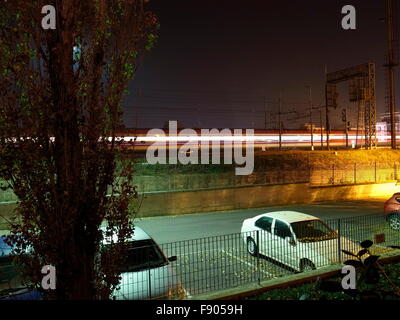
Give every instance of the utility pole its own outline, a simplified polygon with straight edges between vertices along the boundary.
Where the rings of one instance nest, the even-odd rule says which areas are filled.
[[[330,130],[330,126],[329,113],[328,96],[328,84],[326,84],[325,88],[326,104],[325,102],[326,116],[326,142],[327,150],[330,150],[330,140],[329,142],[330,136],[329,138]]]
[[[279,99],[279,103],[278,120],[279,136],[279,150],[281,150],[282,146],[282,131],[281,114],[281,106],[282,102],[281,95],[280,95]]]
[[[264,98],[264,129],[267,129],[267,99],[265,95]]]
[[[326,80],[325,89],[325,100],[326,118],[326,135],[327,139],[326,140],[327,150],[330,150],[330,146],[329,137],[330,130],[329,113],[329,108],[328,89],[327,76],[328,72],[327,69],[327,65],[325,65],[325,76]]]
[[[322,109],[319,109],[320,119],[320,129],[321,139],[320,137],[321,141],[320,139],[321,146],[321,150],[323,150],[323,129],[322,124],[323,126],[322,119]]]
[[[387,88],[389,111],[390,109],[391,135],[391,145],[392,149],[397,149],[396,123],[395,100],[395,69],[398,65],[397,46],[397,21],[395,21],[395,0],[387,0],[387,46],[387,58],[388,60],[385,66],[387,68],[388,84],[387,82],[388,88]]]
[[[136,108],[135,112],[136,110],[135,114],[136,112],[135,119],[135,130],[138,128],[138,109],[136,106],[135,110]],[[139,99],[142,97],[143,91],[140,87],[138,90],[138,95]],[[136,131],[135,131],[135,135],[136,135]]]
[[[311,134],[310,132],[311,144],[311,149],[313,152],[314,148],[314,144],[313,137],[314,130],[313,126],[312,113],[313,106],[312,99],[312,90],[310,86],[307,86],[307,87],[309,90],[309,105],[310,121],[309,119],[310,124],[310,128]]]
[[[347,110],[345,107],[342,111],[342,120],[345,124],[345,128],[346,144],[346,148],[347,150],[349,146],[348,131],[350,122],[347,121]]]
[[[275,117],[277,116],[277,127],[279,134],[279,150],[283,149],[282,148],[282,136],[283,132],[282,119],[281,120],[282,115],[287,115],[294,114],[298,113],[296,111],[292,111],[282,112],[282,98],[280,94],[279,99],[278,107],[278,111],[277,113],[273,113],[272,116]]]

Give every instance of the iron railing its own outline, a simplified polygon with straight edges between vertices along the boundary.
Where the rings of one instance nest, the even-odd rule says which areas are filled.
[[[313,167],[310,177],[310,184],[315,185],[339,185],[352,184],[375,183],[379,183],[398,180],[398,168],[400,168],[399,164],[396,162],[390,163],[373,162],[369,163],[337,164]]]
[[[119,288],[113,295],[116,299],[181,299],[196,295],[218,291],[287,276],[297,272],[306,272],[312,269],[340,263],[351,258],[342,252],[343,249],[356,253],[360,250],[359,242],[369,239],[375,242],[370,251],[377,255],[397,249],[390,246],[400,246],[400,231],[392,229],[384,215],[369,215],[341,219],[327,220],[322,223],[318,220],[287,224],[271,224],[271,220],[260,221],[256,230],[226,235],[139,247],[130,250]],[[11,272],[4,264],[5,275],[0,275],[0,283],[4,283],[4,277]]]
[[[175,293],[174,297],[183,297],[183,291],[187,297],[226,289],[286,276],[291,274],[325,266],[341,263],[351,258],[341,251],[346,250],[356,253],[360,250],[359,242],[369,239],[375,242],[371,250],[375,255],[395,250],[389,246],[400,246],[400,231],[392,230],[384,216],[370,215],[365,216],[331,220],[326,221],[322,224],[310,221],[298,224],[292,224],[287,228],[282,230],[272,229],[271,232],[261,229],[254,231],[163,244],[159,246],[167,256],[176,256],[177,260],[168,264],[165,270],[155,271],[147,271],[149,275],[142,275],[142,280],[139,285],[122,283],[131,287],[123,289],[129,291],[141,290],[147,298],[159,298],[161,292],[170,294]],[[149,291],[149,288],[159,288],[158,294]],[[263,227],[268,230],[268,225]]]

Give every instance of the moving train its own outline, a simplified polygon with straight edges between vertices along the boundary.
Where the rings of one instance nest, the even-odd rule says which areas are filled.
[[[187,129],[171,132],[159,129],[154,130],[148,129],[131,129],[124,131],[118,132],[117,135],[121,147],[138,151],[145,151],[148,147],[157,143],[157,147],[178,148],[183,145],[194,144],[200,147],[205,146],[211,146],[223,143],[242,144],[246,141],[254,142],[255,148],[263,150],[280,148],[296,148],[303,149],[311,147],[311,139],[315,149],[325,148],[327,144],[327,135],[325,130],[314,130],[312,140],[310,130],[282,130],[281,134],[276,130],[271,130],[255,129],[252,133],[242,129],[237,129],[236,133],[233,129],[216,130],[202,129]],[[346,141],[348,148],[360,148],[365,146],[365,133],[361,131],[351,130],[347,134],[342,130],[332,130],[329,134],[329,147],[342,148],[346,147]],[[390,132],[379,131],[376,136],[377,146],[389,146],[391,138]]]

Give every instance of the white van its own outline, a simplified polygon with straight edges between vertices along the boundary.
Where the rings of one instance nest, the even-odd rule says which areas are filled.
[[[185,298],[186,294],[171,263],[177,259],[176,256],[167,258],[165,254],[157,244],[145,231],[140,228],[135,226],[133,235],[129,242],[130,246],[126,254],[127,259],[121,275],[122,278],[118,289],[114,291],[111,298],[115,300],[134,300],[157,299],[181,299]],[[103,245],[110,243],[105,238]]]
[[[314,269],[320,267],[343,262],[349,259],[341,250],[346,250],[352,252],[357,252],[358,245],[342,236],[340,238],[338,233],[316,217],[302,213],[293,211],[281,211],[262,214],[252,218],[244,220],[241,231],[248,252],[253,256],[260,255],[268,257],[294,269],[301,272]]]

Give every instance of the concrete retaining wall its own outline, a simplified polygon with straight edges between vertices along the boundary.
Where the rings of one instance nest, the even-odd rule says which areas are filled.
[[[310,170],[292,170],[283,171],[273,170],[266,172],[256,172],[250,175],[238,176],[233,173],[196,174],[182,174],[151,176],[135,176],[134,182],[140,192],[167,191],[177,191],[186,190],[225,188],[245,186],[249,186],[257,184],[275,184],[308,182],[310,178]]]
[[[296,184],[252,186],[246,187],[203,190],[180,192],[156,192],[140,195],[137,201],[141,203],[138,215],[140,217],[171,215],[228,210],[233,210],[272,206],[294,204],[302,204],[323,201],[346,200],[364,200],[370,198],[379,198],[386,199],[396,192],[400,192],[400,187],[394,182],[391,183],[317,187],[302,183]]]
[[[255,172],[251,175],[237,176],[233,172],[223,173],[181,174],[176,174],[152,176],[138,175],[134,176],[134,183],[139,191],[143,193],[148,192],[176,192],[203,189],[229,188],[262,185],[292,184],[305,183],[309,183],[313,185],[342,185],[360,183],[382,183],[392,181],[397,179],[397,170],[395,165],[385,164],[373,164],[334,165],[336,166],[320,168],[310,168],[300,165],[296,168],[290,167],[286,167],[283,163],[281,169],[274,168],[264,171]],[[17,201],[17,198],[10,189],[5,191],[0,190],[0,204],[5,204]]]
[[[255,172],[253,174],[244,176],[237,176],[233,173],[186,174],[180,174],[153,176],[135,176],[135,183],[141,192],[190,190],[212,188],[225,188],[256,185],[261,184],[308,183],[315,185],[339,185],[361,183],[382,183],[396,180],[397,176],[396,170],[394,166],[391,167],[387,164],[376,164],[372,164],[337,166],[321,168],[307,168],[303,167],[293,168],[272,169],[267,171]]]
[[[342,185],[340,186],[313,186],[307,183],[291,184],[247,186],[232,188],[222,188],[169,192],[150,192],[139,195],[139,197],[136,201],[137,206],[140,206],[137,217],[143,217],[186,214],[194,213],[243,209],[294,204],[304,204],[322,201],[349,200],[365,200],[371,198],[380,198],[384,200],[388,198],[395,192],[400,192],[400,187],[394,182],[389,183],[377,184]],[[11,217],[15,205],[0,205],[0,217]],[[4,219],[0,219],[0,230],[6,222]]]

